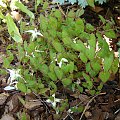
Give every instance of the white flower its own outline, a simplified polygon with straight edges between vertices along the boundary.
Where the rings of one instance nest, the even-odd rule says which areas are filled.
[[[63,62],[67,62],[69,61],[65,58],[62,58],[60,62],[58,63],[57,57],[56,59],[55,57],[55,61],[57,61],[57,63],[61,69],[61,67]]]
[[[7,86],[3,89],[7,91],[8,90],[12,90],[17,89],[13,86]]]
[[[46,100],[46,102],[51,103],[54,109],[55,107],[56,109],[56,103],[61,101],[62,99],[55,98],[55,94],[53,94],[52,97],[53,97],[53,101],[49,100],[51,99]]]
[[[9,71],[10,75],[9,79],[8,77],[8,82],[10,85],[13,84],[13,81],[20,77],[21,78],[22,78],[20,74],[19,75],[20,69],[16,70],[14,69],[10,70],[12,69],[6,69]]]
[[[39,34],[39,36],[43,36],[40,32],[39,33],[35,27],[35,30],[29,30],[24,32],[27,32],[32,33],[32,41],[34,41],[35,37],[36,39]]]

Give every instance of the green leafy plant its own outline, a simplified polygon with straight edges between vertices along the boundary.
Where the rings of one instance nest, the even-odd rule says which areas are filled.
[[[39,15],[39,25],[37,28],[31,24],[28,27],[22,19],[20,25],[20,30],[24,33],[28,34],[32,39],[22,40],[18,31],[18,29],[10,15],[5,17],[2,15],[1,19],[7,20],[7,24],[9,35],[16,41],[6,47],[7,55],[4,61],[2,68],[10,70],[14,68],[19,69],[19,75],[17,71],[18,76],[21,76],[17,80],[17,89],[18,89],[25,93],[35,92],[44,96],[48,99],[48,103],[52,103],[53,107],[58,113],[63,111],[68,108],[68,98],[61,100],[57,97],[57,100],[55,97],[56,93],[59,92],[59,83],[63,89],[68,89],[75,93],[81,93],[85,90],[87,90],[89,94],[93,95],[98,93],[101,91],[103,84],[109,80],[111,74],[116,74],[118,67],[119,59],[115,58],[113,50],[111,50],[105,38],[105,36],[111,39],[116,37],[114,29],[114,22],[105,20],[101,15],[100,20],[102,21],[102,25],[96,28],[90,24],[85,22],[86,21],[75,14],[77,13],[70,9],[65,18],[62,15],[61,11],[57,9],[52,9],[50,13],[45,16],[41,13]],[[29,17],[33,18],[33,14],[24,7],[20,3],[18,7],[25,9],[21,11],[26,13]],[[82,111],[83,107],[79,106],[71,107],[71,111]],[[13,67],[11,63],[16,58],[19,64]],[[59,106],[56,106],[57,102],[61,102]],[[96,81],[98,84],[98,86],[95,86]],[[10,18],[11,23],[9,22],[8,18]],[[19,38],[15,35],[19,35]],[[17,76],[11,74],[11,76]]]

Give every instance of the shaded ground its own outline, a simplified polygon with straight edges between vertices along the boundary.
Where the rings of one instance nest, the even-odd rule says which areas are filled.
[[[80,113],[79,112],[71,113],[67,113],[65,110],[61,116],[61,118],[58,118],[51,106],[50,104],[46,103],[43,97],[44,96],[35,95],[37,94],[33,93],[26,95],[22,93],[19,91],[5,91],[2,89],[6,86],[7,76],[0,75],[0,119],[3,120],[15,120],[20,119],[24,120],[25,117],[24,112],[28,118],[25,119],[30,120],[63,120],[80,120],[78,119],[85,120],[120,120],[120,69],[116,75],[117,76],[112,76],[110,81],[107,82],[104,86],[102,90],[101,94],[98,95],[93,97],[87,95],[87,93],[79,94],[76,95],[70,92],[69,90],[65,89],[64,91],[65,93],[68,97],[70,106],[74,106],[78,104],[79,103],[84,106],[85,106],[84,111]],[[120,5],[119,1],[115,2],[113,1],[112,3],[97,7],[94,10],[90,8],[86,8],[85,14],[81,17],[84,17],[86,21],[96,26],[97,26],[98,20],[98,14],[102,14],[105,18],[109,19],[111,15],[115,20],[116,24],[116,26],[120,27],[120,21],[119,17],[120,15],[120,11],[119,7],[115,7]],[[2,55],[5,55],[5,51],[7,44],[7,43],[0,40],[0,53],[2,53],[0,56],[0,68],[3,62],[2,57]],[[118,46],[116,44],[118,41],[120,37],[118,31],[118,39],[114,42],[112,42],[112,46],[115,52],[118,50]],[[4,29],[4,33],[1,34],[2,38],[7,39],[7,35]],[[21,98],[23,98],[26,102],[22,101]],[[76,6],[72,6],[70,7],[75,7],[76,9]],[[63,8],[64,10],[64,6],[62,6]],[[62,90],[61,88],[61,92],[63,92]],[[31,8],[30,4],[29,5]]]

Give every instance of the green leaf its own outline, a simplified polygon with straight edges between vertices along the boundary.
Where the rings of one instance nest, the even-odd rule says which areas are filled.
[[[106,82],[109,78],[110,77],[110,73],[108,72],[102,72],[104,71],[100,72],[99,77],[102,81],[102,82]]]
[[[103,85],[102,81],[99,86],[97,88],[98,90],[102,90],[103,86]]]
[[[67,68],[70,73],[73,73],[74,69],[74,62],[69,62],[71,63],[67,64]]]
[[[24,51],[23,47],[19,44],[18,45],[17,49],[18,47],[18,59],[21,61],[23,58],[25,54]]]
[[[27,120],[27,117],[25,112],[22,112],[21,116],[21,120]]]
[[[94,2],[94,0],[87,0],[88,5],[92,7],[95,7]]]
[[[77,42],[79,43],[75,43],[71,44],[71,47],[75,50],[81,52],[85,52],[86,48],[83,42],[81,41]]]
[[[104,25],[106,22],[106,20],[102,17],[104,16],[99,15],[100,20],[103,22]]]
[[[85,86],[89,89],[91,89],[93,86],[93,80],[92,82],[90,76],[83,72],[83,74],[82,72],[83,76],[87,83],[87,86]]]
[[[24,48],[27,49],[27,53],[30,54],[33,52],[34,52],[35,48],[35,42],[31,41],[27,47],[28,48]]]
[[[84,14],[84,9],[78,9],[76,12],[76,18],[78,18]]]
[[[23,41],[18,29],[13,20],[11,16],[10,15],[9,13],[6,17],[7,27],[8,27],[8,31],[11,37],[18,43],[22,43]]]
[[[27,92],[27,88],[25,84],[26,83],[18,82],[17,84],[17,88],[21,91],[25,93]]]
[[[85,54],[81,52],[79,56],[81,57],[79,58],[83,61],[81,62],[87,63],[88,60]]]
[[[91,62],[91,68],[92,66],[93,70],[98,71],[100,70],[101,66],[99,62],[100,61],[95,60],[97,61],[93,60],[95,61]]]
[[[99,49],[100,49],[97,53],[100,58],[104,58],[104,57],[109,55],[110,52],[108,43],[104,40],[101,34],[97,32],[96,35],[98,38],[98,43]]]
[[[106,35],[106,37],[113,39],[113,38],[117,38],[116,34],[114,30],[106,30],[104,34]]]
[[[60,42],[59,42],[55,40],[53,40],[52,43],[53,47],[55,48],[57,52],[63,52],[64,49]]]
[[[47,65],[45,64],[43,64],[41,68],[41,72],[46,75],[48,74],[48,70],[49,70]]]
[[[44,31],[46,31],[49,25],[48,23],[48,19],[45,17],[43,16],[45,15],[40,14],[40,29]]]
[[[119,59],[118,58],[114,58],[113,62],[112,63],[111,69],[114,74],[118,71],[119,61]]]
[[[93,26],[89,23],[87,23],[86,26],[86,30],[91,31],[89,32],[93,31],[92,32],[95,30]]]
[[[54,13],[55,17],[59,19],[63,18],[62,17],[60,10],[58,10],[56,9]]]
[[[65,86],[67,86],[71,84],[72,83],[72,79],[68,78],[64,78],[63,80],[62,78],[62,84]]]
[[[88,58],[88,59],[92,61],[95,57],[95,48],[91,47],[89,50],[89,48],[87,49],[86,47],[86,55]]]
[[[86,65],[86,72],[88,72],[92,69],[91,66],[90,62],[89,61]]]
[[[35,17],[33,13],[29,10],[28,10],[26,6],[23,6],[25,5],[20,2],[16,1],[15,4],[16,8],[17,6],[18,8],[19,9],[23,12],[27,14],[30,18],[35,19]]]
[[[11,62],[6,58],[4,58],[3,65],[4,68],[9,68]]]
[[[44,88],[40,89],[40,90],[38,94],[44,94],[51,89],[48,88]]]
[[[57,77],[58,77],[59,80],[61,80],[63,76],[63,74],[62,70],[58,67],[56,66],[54,69],[55,72]]]
[[[57,79],[57,77],[55,73],[53,72],[49,72],[48,75],[49,76],[51,80],[56,81]]]
[[[65,45],[71,45],[73,43],[66,30],[63,29],[62,34],[62,41],[63,41]]]
[[[86,81],[90,81],[91,80],[90,76],[83,72],[84,73],[82,73],[84,78]]]
[[[95,71],[91,69],[89,72],[89,73],[92,78],[96,76],[99,72],[100,71]]]
[[[90,46],[91,47],[96,48],[96,39],[94,34],[92,34],[94,33],[90,34],[90,38],[89,38],[88,42]]]
[[[52,81],[48,84],[54,89],[54,94],[57,90],[57,87],[55,83]]]
[[[62,68],[63,73],[65,74],[69,73],[69,69],[66,65],[62,65],[61,70]]]
[[[83,20],[79,18],[79,19],[76,20],[75,29],[76,31],[80,31],[81,32],[79,33],[84,32],[84,24]]]
[[[114,58],[112,52],[110,55],[105,57],[104,60],[104,64],[103,65],[105,73],[106,72],[110,69],[111,65],[112,65],[113,59]]]
[[[75,13],[74,10],[70,10],[68,13],[68,18],[71,17],[69,18],[74,18],[75,17]]]
[[[48,26],[51,31],[54,27],[54,30],[57,30],[58,24],[58,22],[56,18],[51,16],[49,18],[49,26]]]
[[[48,2],[44,2],[42,9],[45,10],[48,8],[49,3]]]

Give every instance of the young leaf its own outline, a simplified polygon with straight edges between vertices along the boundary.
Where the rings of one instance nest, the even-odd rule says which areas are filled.
[[[25,5],[20,2],[16,1],[15,4],[16,8],[17,6],[18,8],[19,9],[23,12],[27,14],[30,18],[35,19],[35,17],[33,13],[29,10],[28,10],[26,6],[23,6]]]
[[[79,18],[79,19],[76,20],[75,29],[77,31],[84,32],[84,28],[85,26],[83,20]]]
[[[89,38],[88,42],[90,46],[91,47],[95,48],[96,46],[96,39],[94,34],[90,34],[90,38]]]
[[[73,81],[69,78],[64,78],[63,80],[62,78],[62,82],[64,86],[67,86],[71,84],[72,82]]]
[[[81,41],[77,42],[79,43],[75,43],[71,44],[71,47],[75,50],[81,52],[85,52],[86,48],[83,42]]]
[[[86,47],[86,55],[88,58],[88,59],[92,61],[94,59],[95,55],[95,48],[91,47],[89,50],[89,48],[87,49]]]
[[[55,17],[59,19],[63,18],[62,17],[60,10],[58,10],[56,9],[54,13]]]
[[[8,31],[11,37],[18,43],[22,43],[23,41],[18,29],[13,20],[11,16],[10,15],[9,13],[6,17],[7,27],[8,27]]]
[[[81,62],[87,63],[88,60],[85,54],[81,52],[79,56],[81,57],[79,58],[83,61]]]
[[[63,29],[62,34],[62,41],[63,41],[65,45],[71,45],[72,43],[72,41],[68,34],[66,30]]]
[[[111,69],[114,74],[118,71],[119,59],[117,58],[116,57],[112,63]]]
[[[55,40],[53,40],[52,44],[54,48],[55,48],[57,52],[62,52],[64,49],[60,42],[59,42]]]
[[[41,72],[46,75],[48,74],[48,66],[45,64],[43,64],[41,68]]]
[[[84,78],[86,81],[90,81],[91,80],[90,76],[83,72],[84,73],[82,73]]]
[[[17,84],[17,88],[23,92],[26,93],[27,92],[27,88],[25,84],[25,83],[18,82]]]
[[[99,77],[102,81],[102,82],[106,82],[109,78],[110,77],[110,73],[108,72],[102,72],[104,71],[100,72]]]
[[[104,25],[106,21],[103,17],[104,16],[99,15],[100,20],[103,22]]]
[[[99,71],[101,67],[99,62],[97,61],[93,61],[92,63],[91,61],[91,65],[93,69],[93,70],[98,71]]]
[[[63,76],[63,74],[62,70],[58,67],[56,66],[54,69],[55,72],[57,77],[58,77],[59,80],[61,80]]]
[[[92,31],[93,32],[95,30],[93,26],[89,23],[86,23],[86,30],[87,30],[91,32]]]
[[[104,66],[104,71],[107,72],[110,68],[112,64],[113,60],[113,57],[114,59],[112,52],[110,55],[105,57],[104,59],[104,63],[103,68]]]
[[[69,62],[71,63],[67,64],[67,68],[70,73],[73,73],[74,67],[74,62]]]
[[[114,30],[107,30],[109,31],[105,31],[105,35],[109,38],[114,39],[112,38],[116,38],[116,34],[115,34]]]
[[[57,79],[57,77],[55,73],[53,72],[49,72],[48,75],[49,76],[51,80],[56,81]]]

